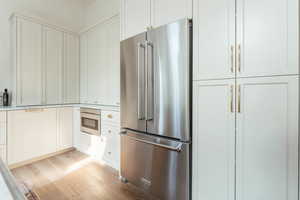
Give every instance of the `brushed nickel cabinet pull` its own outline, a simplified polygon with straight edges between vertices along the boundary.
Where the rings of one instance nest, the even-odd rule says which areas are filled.
[[[235,86],[231,85],[230,90],[231,94],[230,105],[230,110],[232,114],[234,112],[234,108],[232,107],[234,107],[233,102],[233,90],[234,88],[233,87]]]
[[[235,63],[234,58],[234,47],[235,46],[231,45],[231,72],[234,73],[234,67]]]
[[[241,46],[239,43],[238,48],[238,72],[241,72]]]
[[[241,85],[239,85],[238,88],[238,113],[241,113]]]

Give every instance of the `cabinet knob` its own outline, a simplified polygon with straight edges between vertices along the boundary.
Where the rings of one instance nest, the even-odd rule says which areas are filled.
[[[108,133],[111,133],[111,130],[108,130]]]
[[[108,114],[107,117],[111,119],[114,117],[110,114]]]

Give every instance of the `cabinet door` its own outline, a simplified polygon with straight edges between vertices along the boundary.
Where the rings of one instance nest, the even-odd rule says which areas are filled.
[[[299,5],[298,0],[237,0],[237,16],[237,44],[241,46],[237,51],[240,56],[238,64],[238,70],[237,77],[265,76],[295,74],[299,73],[298,59],[299,53],[298,49],[299,39]]]
[[[8,144],[8,163],[9,165],[21,162],[28,160],[51,153],[55,152],[57,149],[57,126],[56,109],[27,109],[29,110],[9,111],[8,114],[8,119],[7,123],[8,129],[8,138],[7,136]]]
[[[234,47],[235,43],[235,0],[198,0],[194,2],[193,22],[194,26],[193,30],[194,34],[194,63],[193,78],[194,80],[207,79],[212,79],[235,78],[235,51]]]
[[[59,150],[60,150],[72,147],[73,145],[73,107],[66,107],[64,108],[59,108],[58,111],[58,119],[59,129],[58,134],[59,134],[58,138]]]
[[[17,105],[37,105],[42,103],[42,26],[38,24],[29,21],[18,19],[17,22]]]
[[[146,31],[148,29],[146,28],[150,26],[150,4],[151,6],[150,0],[122,0],[121,3],[121,7],[122,29],[122,39],[126,39],[130,37]]]
[[[175,21],[184,18],[192,18],[192,0],[152,0],[151,3],[151,18],[152,16],[151,22],[152,26],[156,27],[164,25]]]
[[[279,77],[257,78],[237,79],[237,130],[236,171],[237,183],[236,187],[237,193],[237,200],[264,200],[268,199],[277,200],[298,200],[298,111],[298,76],[292,76],[290,77]]]
[[[88,32],[87,44],[88,46],[88,57],[87,55],[88,61],[88,99],[89,103],[96,104],[104,104],[103,100],[105,96],[105,93],[107,86],[105,81],[108,77],[106,71],[109,66],[107,64],[107,53],[108,49],[106,49],[107,45],[106,34],[106,28],[104,24],[100,24]]]
[[[234,200],[234,194],[235,152],[235,135],[234,88],[235,80],[205,81],[194,82],[193,89],[194,92],[193,103],[194,110],[193,115],[193,176],[193,199],[218,200]]]
[[[88,35],[89,34],[85,33],[80,36],[80,103],[88,103]]]
[[[63,33],[59,31],[52,29],[48,28],[44,28],[44,57],[43,55],[44,61],[44,103],[49,104],[57,104],[62,103],[62,82],[63,50]]]
[[[79,101],[79,89],[80,91],[79,84],[80,84],[79,77],[79,39],[77,36],[68,34],[64,34],[64,81],[64,89],[63,93],[64,97],[64,103],[78,103]]]
[[[107,72],[107,76],[103,77],[102,84],[106,85],[106,92],[104,96],[105,97],[104,104],[107,105],[115,105],[119,106],[120,104],[120,36],[119,38],[120,22],[119,17],[112,19],[107,25],[108,25],[107,30],[107,54],[107,62],[108,64],[106,68]]]

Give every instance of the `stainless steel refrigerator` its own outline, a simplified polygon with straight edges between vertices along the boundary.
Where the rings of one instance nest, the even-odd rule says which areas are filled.
[[[191,165],[191,96],[192,44],[192,22],[186,18],[178,21],[155,29],[151,29],[134,37],[128,39],[121,42],[121,162],[121,177],[125,180],[130,182],[147,191],[159,199],[166,200],[186,200],[190,199],[190,195],[191,185],[190,181]]]

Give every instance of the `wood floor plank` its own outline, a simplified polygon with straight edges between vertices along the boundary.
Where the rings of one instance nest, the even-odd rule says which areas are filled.
[[[124,184],[120,182],[117,171],[94,160],[88,156],[78,151],[71,151],[66,153],[52,157],[18,168],[12,170],[13,174],[19,182],[24,183],[39,196],[41,200],[153,200],[154,198],[148,195],[131,184]]]

